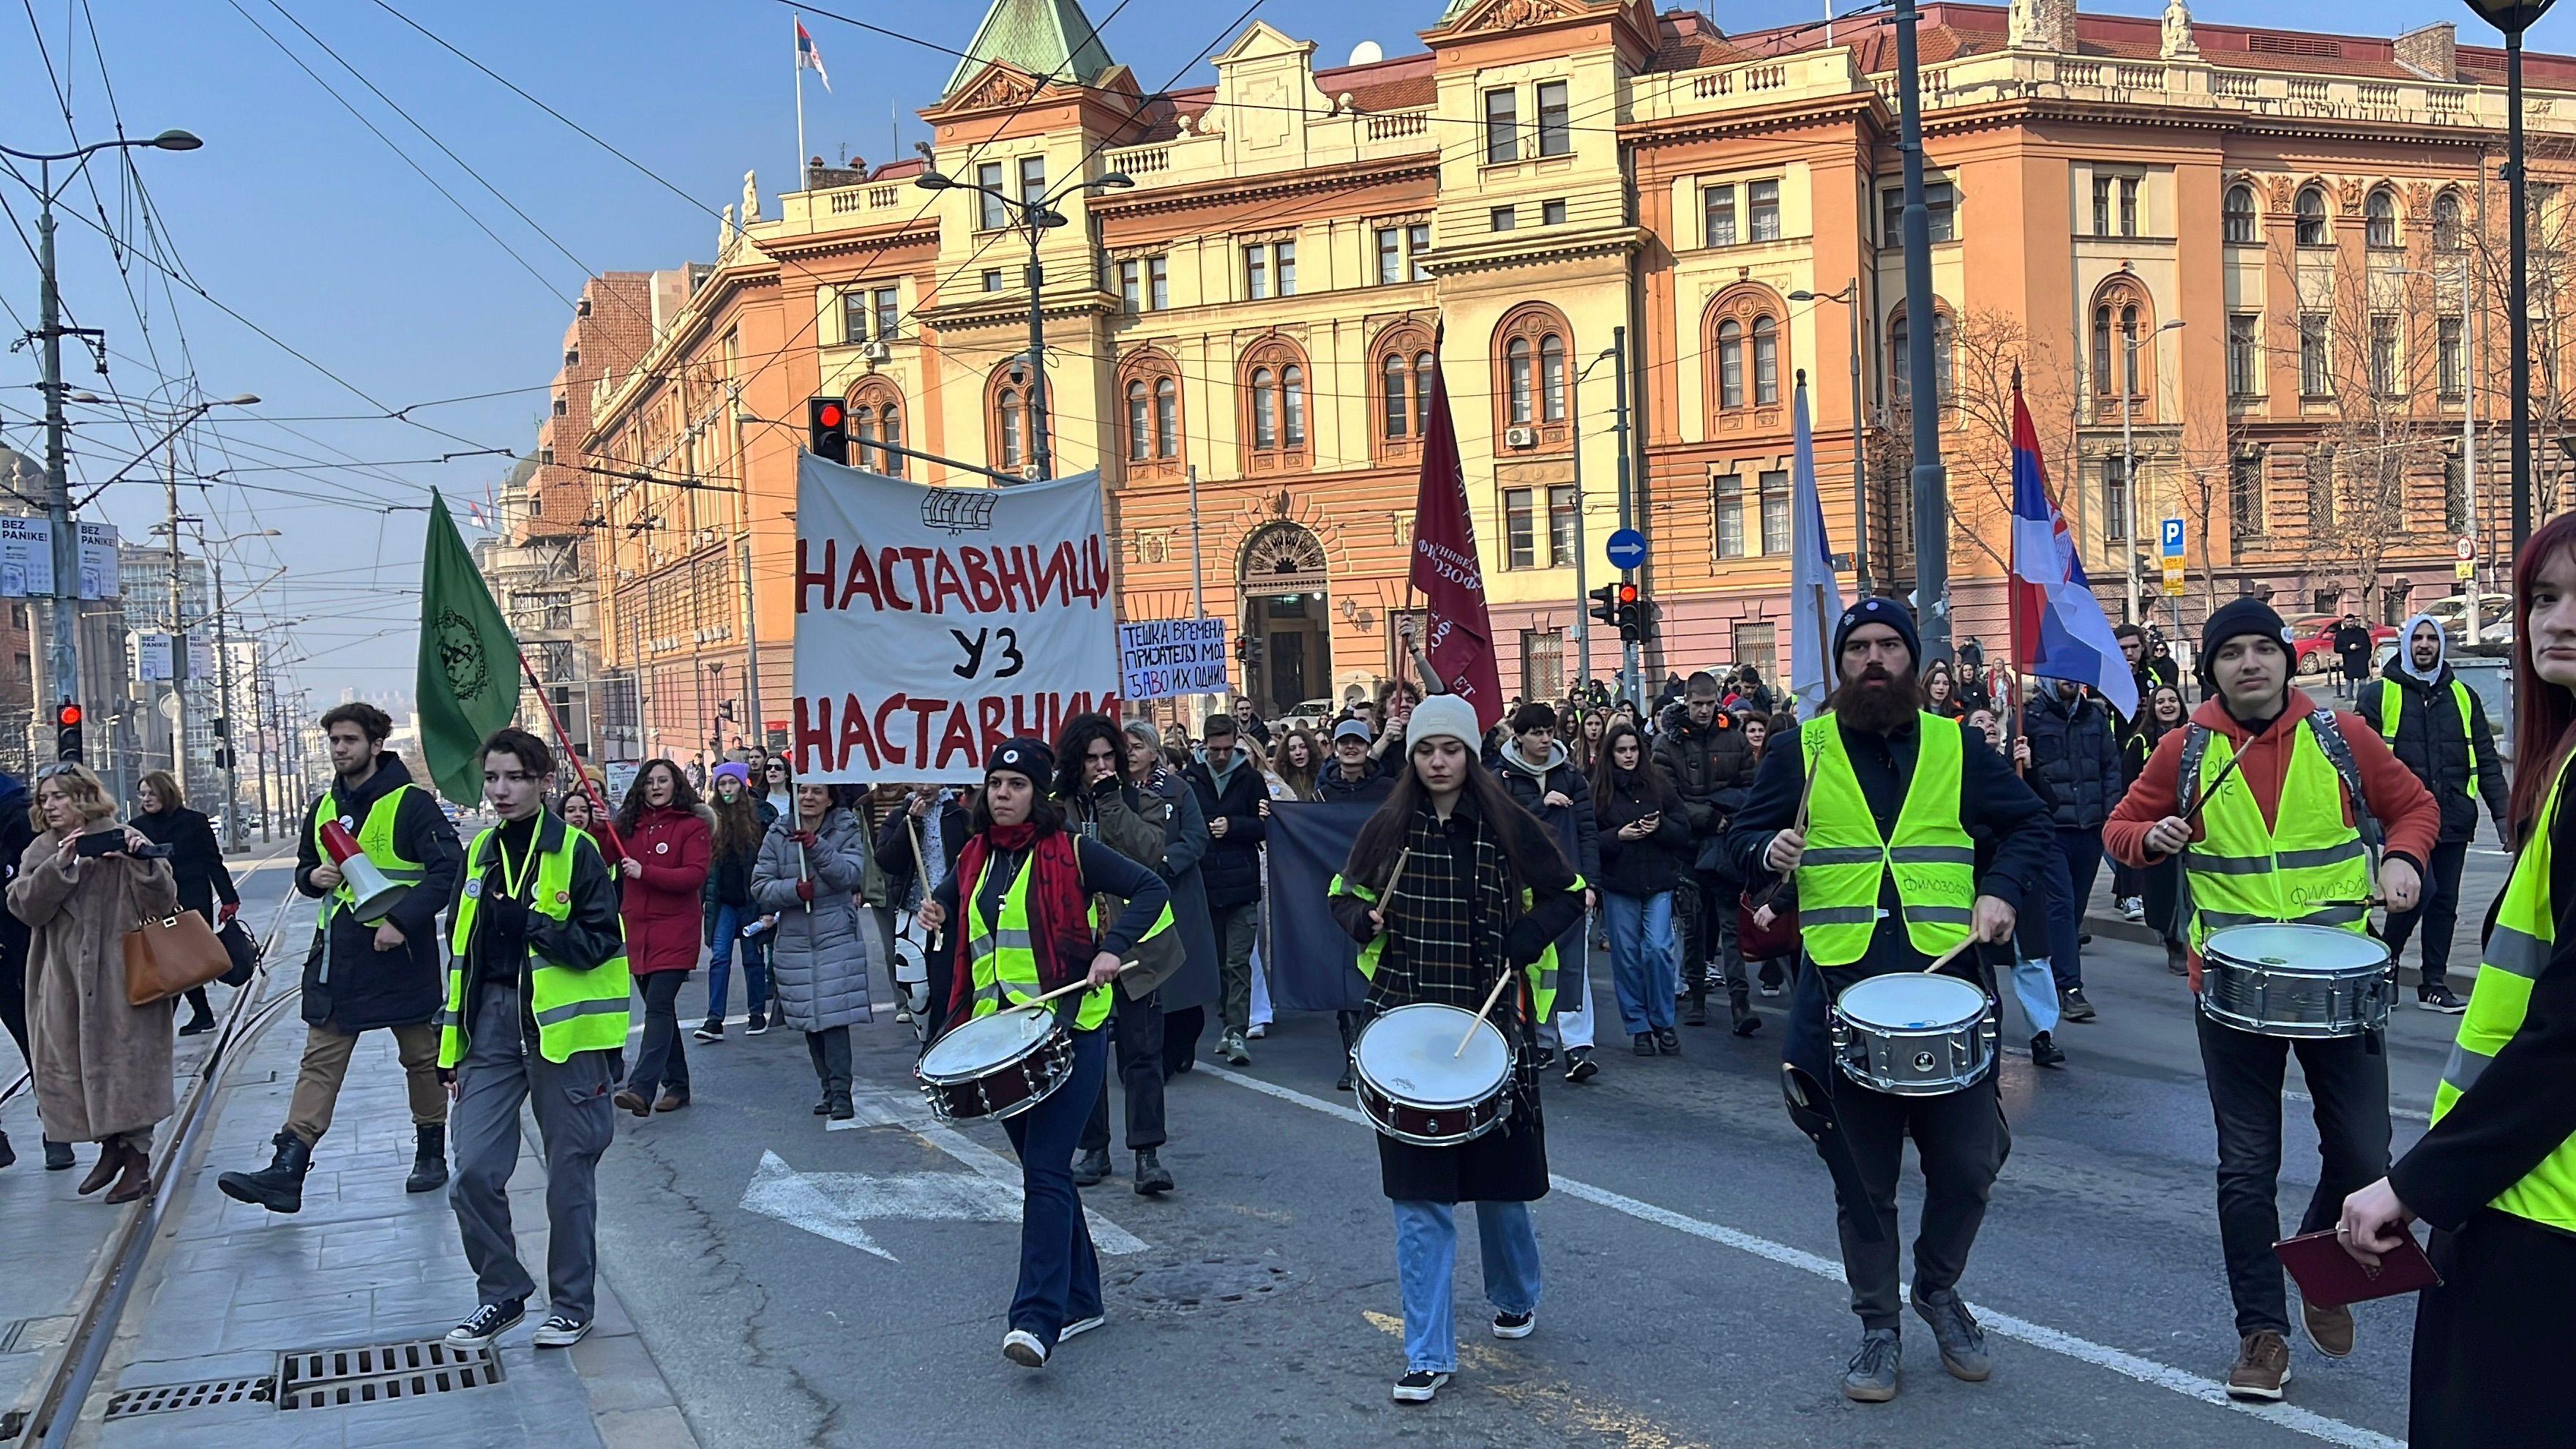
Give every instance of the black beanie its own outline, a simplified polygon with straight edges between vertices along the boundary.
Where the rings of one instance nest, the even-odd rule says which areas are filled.
[[[1005,742],[988,757],[986,775],[1005,770],[1027,776],[1042,795],[1050,788],[1055,774],[1055,761],[1052,749],[1040,739],[1020,738]]]
[[[1911,667],[1919,671],[1923,663],[1919,636],[1914,618],[1906,606],[1896,600],[1873,596],[1859,601],[1846,609],[1835,628],[1832,644],[1835,658],[1834,674],[1839,677],[1839,659],[1849,635],[1858,627],[1868,624],[1885,624],[1895,629],[1907,647]]]
[[[2286,652],[2294,650],[2294,644],[2280,615],[2268,603],[2246,595],[2230,601],[2211,613],[2204,625],[2196,671],[2205,685],[2214,685],[2212,662],[2220,648],[2230,639],[2254,635],[2269,637],[2280,643]]]

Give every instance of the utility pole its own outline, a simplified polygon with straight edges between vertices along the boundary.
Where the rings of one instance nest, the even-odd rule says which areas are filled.
[[[1912,393],[1912,483],[1916,561],[1916,612],[1925,661],[1948,661],[1952,655],[1947,552],[1950,519],[1939,433],[1941,400],[1935,366],[1935,341],[1939,320],[1931,273],[1924,183],[1917,44],[1918,14],[1914,0],[1897,0],[1898,91],[1903,192],[1902,234],[1906,316],[1909,325],[1907,371]]]
[[[255,658],[253,680],[253,706],[258,736],[259,756],[257,770],[259,794],[262,811],[260,838],[263,844],[270,843],[274,809],[271,798],[269,775],[268,711],[265,701],[274,690],[268,672],[266,651],[263,647]]]
[[[214,594],[215,657],[217,681],[216,736],[223,793],[222,798],[226,850],[239,852],[244,844],[237,809],[238,746],[231,725],[233,697],[231,692],[225,598],[220,560],[213,549],[206,550]]]
[[[185,694],[188,677],[188,650],[183,611],[179,511],[174,440],[167,450],[166,489],[169,575],[167,593],[168,623],[172,638],[171,684],[173,709],[172,724],[172,772],[185,793],[188,783],[185,760],[187,716]]]
[[[50,663],[55,704],[80,703],[77,660],[78,552],[73,532],[67,473],[67,419],[63,409],[65,386],[62,376],[60,306],[49,161],[41,167],[40,210],[37,220],[40,281],[39,324],[42,387],[46,412],[46,505],[52,535],[53,587],[50,614]]]
[[[745,722],[746,737],[755,746],[766,751],[767,739],[760,688],[752,541],[748,520],[749,497],[746,491],[743,502],[746,518],[741,554],[743,587],[745,702],[749,717]]]
[[[1614,433],[1618,450],[1616,477],[1620,528],[1634,528],[1634,497],[1629,430],[1628,367],[1626,352],[1626,326],[1613,327],[1613,350],[1615,354]],[[1643,713],[1644,708],[1639,671],[1639,648],[1636,640],[1623,641],[1622,670],[1622,694]]]

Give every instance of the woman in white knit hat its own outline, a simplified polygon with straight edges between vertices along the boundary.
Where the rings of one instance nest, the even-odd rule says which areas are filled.
[[[1531,1333],[1542,1280],[1530,1203],[1547,1191],[1548,1175],[1535,1067],[1535,1024],[1549,1013],[1555,978],[1553,943],[1582,916],[1584,881],[1565,859],[1548,829],[1518,805],[1477,759],[1478,724],[1473,708],[1453,695],[1435,695],[1416,705],[1404,730],[1408,762],[1392,793],[1363,827],[1331,900],[1336,919],[1361,944],[1370,1005],[1379,1015],[1415,1003],[1441,1003],[1474,1012],[1506,974],[1516,978],[1497,998],[1489,1018],[1515,1046],[1509,1113],[1500,1127],[1458,1146],[1418,1146],[1379,1136],[1383,1188],[1393,1203],[1408,1366],[1392,1391],[1398,1402],[1429,1402],[1457,1368],[1452,1290],[1457,1241],[1454,1206],[1475,1203],[1494,1336],[1511,1340]],[[1400,856],[1404,871],[1387,894]]]

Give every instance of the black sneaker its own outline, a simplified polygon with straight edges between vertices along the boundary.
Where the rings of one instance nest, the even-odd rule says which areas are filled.
[[[710,1017],[695,1029],[692,1034],[699,1042],[718,1042],[723,1040],[725,1036],[723,1022],[719,1019]]]
[[[1535,1056],[1534,1065],[1536,1070],[1542,1072],[1553,1069],[1557,1060],[1557,1052],[1552,1048],[1540,1047]]]
[[[1355,1065],[1349,1058],[1345,1057],[1340,1073],[1335,1082],[1335,1090],[1347,1092],[1354,1090]]]
[[[1528,1337],[1534,1330],[1534,1311],[1515,1314],[1497,1311],[1492,1321],[1491,1330],[1494,1336],[1499,1339],[1514,1340]]]
[[[1075,1161],[1072,1171],[1072,1180],[1077,1187],[1095,1186],[1104,1181],[1111,1171],[1111,1161],[1106,1148],[1096,1148],[1084,1152]]]
[[[1866,1330],[1858,1350],[1848,1363],[1842,1386],[1844,1396],[1858,1402],[1885,1402],[1897,1397],[1902,1346],[1896,1329]]]
[[[2060,1067],[2066,1060],[2066,1054],[2054,1043],[2050,1033],[2041,1031],[2032,1037],[2029,1047],[2033,1065],[2039,1067]]]
[[[1954,1291],[1916,1296],[1912,1302],[1915,1309],[1933,1331],[1944,1368],[1956,1379],[1968,1382],[1983,1382],[1991,1376],[1991,1365],[1984,1348],[1984,1332]]]
[[[781,1015],[777,1008],[773,1007],[765,1012],[753,1013],[746,1024],[746,1034],[752,1036],[764,1035]]]
[[[2419,1009],[2444,1014],[2462,1015],[2467,1010],[2467,1003],[2461,1000],[2444,985],[2435,985],[2419,989],[2418,1003]]]
[[[1677,1032],[1672,1026],[1656,1029],[1655,1038],[1659,1050],[1664,1054],[1677,1056],[1682,1054],[1682,1046]]]
[[[2078,1022],[2090,1022],[2096,1018],[2096,1010],[2085,996],[2081,985],[2065,988],[2061,994],[2061,1012],[2067,1020]]]
[[[465,1348],[479,1348],[487,1346],[502,1334],[519,1324],[524,1319],[524,1300],[512,1300],[501,1304],[482,1304],[470,1315],[447,1333],[445,1340],[449,1345]]]
[[[591,1330],[591,1320],[577,1319],[562,1313],[554,1313],[549,1315],[532,1333],[532,1345],[539,1348],[567,1348],[579,1342]]]
[[[1427,1403],[1433,1400],[1439,1388],[1449,1382],[1451,1377],[1450,1373],[1416,1369],[1408,1372],[1395,1382],[1392,1391],[1394,1401],[1402,1403]]]
[[[1651,1057],[1658,1054],[1657,1037],[1652,1031],[1635,1034],[1633,1041],[1633,1053],[1641,1057]]]
[[[1570,1083],[1583,1083],[1598,1075],[1599,1065],[1594,1061],[1592,1051],[1588,1048],[1576,1048],[1568,1052],[1565,1079]]]

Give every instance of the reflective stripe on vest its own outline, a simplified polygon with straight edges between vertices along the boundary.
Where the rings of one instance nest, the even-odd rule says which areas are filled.
[[[1555,945],[1551,943],[1525,971],[1536,1019],[1544,1020],[1552,1009],[1558,990],[1560,964]],[[1373,982],[1387,934],[1381,931],[1359,948],[1357,965],[1364,979]],[[1328,895],[1347,894],[1374,906],[1379,899],[1378,892],[1336,873],[1328,886]],[[1521,897],[1524,911],[1534,906],[1535,893],[1525,888]],[[1589,882],[1578,875],[1570,890],[1578,893],[1590,887]]]
[[[2188,844],[2182,859],[2194,909],[2190,925],[2190,946],[2198,953],[2210,932],[2245,923],[2298,922],[2365,931],[2372,880],[2367,848],[2357,826],[2346,822],[2343,782],[2306,717],[2284,722],[2296,728],[2273,826],[2267,826],[2251,789],[2238,772],[2213,794],[2211,788],[2234,754],[2226,736],[2210,731],[2200,759],[2199,790],[2205,838]]]
[[[373,801],[364,820],[351,831],[358,845],[390,883],[417,887],[426,877],[426,864],[401,858],[396,848],[396,827],[403,797],[419,787],[406,782]],[[324,791],[312,823],[313,844],[320,860],[332,859],[322,843],[321,828],[324,822],[341,820],[335,788]],[[320,918],[325,931],[335,913],[355,903],[354,890],[345,879],[324,900]]]
[[[2536,978],[2554,952],[2554,908],[2551,889],[2551,840],[2554,818],[2564,799],[2568,765],[2562,761],[2543,809],[2518,857],[2499,905],[2452,1055],[2435,1090],[2431,1119],[2438,1125],[2493,1058],[2524,1026]],[[2494,1208],[2565,1232],[2576,1233],[2576,1136],[2571,1136],[2489,1204]]]
[[[1809,777],[1807,846],[1796,873],[1800,929],[1807,956],[1821,966],[1846,966],[1863,958],[1877,925],[1881,879],[1893,877],[1910,944],[1926,956],[1937,956],[1968,937],[1974,899],[1974,846],[1961,821],[1965,741],[1956,723],[1927,713],[1917,715],[1918,754],[1892,839],[1882,837],[1830,711],[1802,726],[1798,735]]]
[[[576,1052],[624,1049],[628,1032],[631,982],[628,958],[622,947],[617,955],[587,970],[561,965],[530,951],[522,975],[524,1002],[538,1025],[538,1051],[548,1062],[563,1063]],[[466,886],[453,911],[445,1004],[440,1015],[439,1065],[450,1069],[462,1062],[469,1043],[471,1006],[466,999],[469,954],[489,852],[497,849],[497,830],[487,829],[475,836],[466,862]],[[539,856],[528,909],[560,923],[571,915],[571,888],[578,852],[597,849],[586,834],[540,816],[539,837],[549,827],[562,830],[561,844]]]
[[[1033,846],[1016,876],[1004,890],[998,922],[986,919],[981,898],[982,879],[961,882],[960,898],[967,907],[967,942],[972,968],[972,1017],[980,1017],[1044,994],[1033,943],[1028,907],[1029,882],[1038,869],[1038,853]],[[1081,993],[1073,1028],[1087,1031],[1098,1027],[1110,1013],[1114,987],[1108,983]],[[1170,926],[1171,919],[1167,908],[1157,930]],[[1088,967],[1085,963],[1064,963],[1076,969]],[[993,867],[988,855],[985,870]]]
[[[2480,763],[2477,756],[2471,723],[2470,691],[2464,682],[2455,677],[2452,681],[2453,699],[2458,712],[2461,734],[2467,755],[2467,774],[2464,791],[2473,798],[2477,795]],[[2384,678],[2379,682],[2378,728],[2384,739],[2393,744],[2399,731],[2402,714],[2402,690],[2391,680]],[[2426,725],[2427,769],[2432,769],[2430,703],[2429,698]]]

